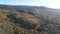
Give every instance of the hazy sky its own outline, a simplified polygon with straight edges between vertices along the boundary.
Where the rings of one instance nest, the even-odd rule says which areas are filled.
[[[60,8],[60,0],[0,0],[0,4],[4,4],[15,5],[26,5],[39,6],[44,6],[52,8]]]

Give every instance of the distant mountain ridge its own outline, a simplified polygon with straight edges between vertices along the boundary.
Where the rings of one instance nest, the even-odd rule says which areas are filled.
[[[33,6],[21,5],[0,5],[0,8],[6,8],[4,7],[9,8],[21,8],[32,9],[38,9],[43,10],[47,9],[51,9],[53,8],[49,8],[42,6]]]
[[[59,13],[60,9],[59,10],[57,9],[50,8],[42,6],[33,6],[21,5],[0,5],[0,8],[5,8],[14,9],[18,9],[18,10],[22,9],[26,9],[33,10],[38,9],[40,11],[53,11],[51,12],[58,11]]]

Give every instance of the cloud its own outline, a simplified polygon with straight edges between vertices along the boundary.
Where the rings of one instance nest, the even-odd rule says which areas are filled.
[[[49,0],[51,1],[47,2],[46,1],[39,4],[42,6],[44,6],[52,8],[60,8],[60,0],[52,0],[54,1]]]

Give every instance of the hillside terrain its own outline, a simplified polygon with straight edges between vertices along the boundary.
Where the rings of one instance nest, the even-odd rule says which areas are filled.
[[[60,34],[60,13],[59,15],[60,11],[59,13],[60,10],[58,9],[54,9],[41,6],[28,6],[22,5],[18,6],[8,5],[0,5],[0,34]]]

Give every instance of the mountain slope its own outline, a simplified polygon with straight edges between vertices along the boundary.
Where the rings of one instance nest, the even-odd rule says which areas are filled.
[[[44,7],[40,6],[42,7],[34,6],[18,6],[4,5],[0,5],[0,34],[60,34],[60,15],[58,13],[57,15],[58,11],[56,14],[56,10],[54,9]]]

